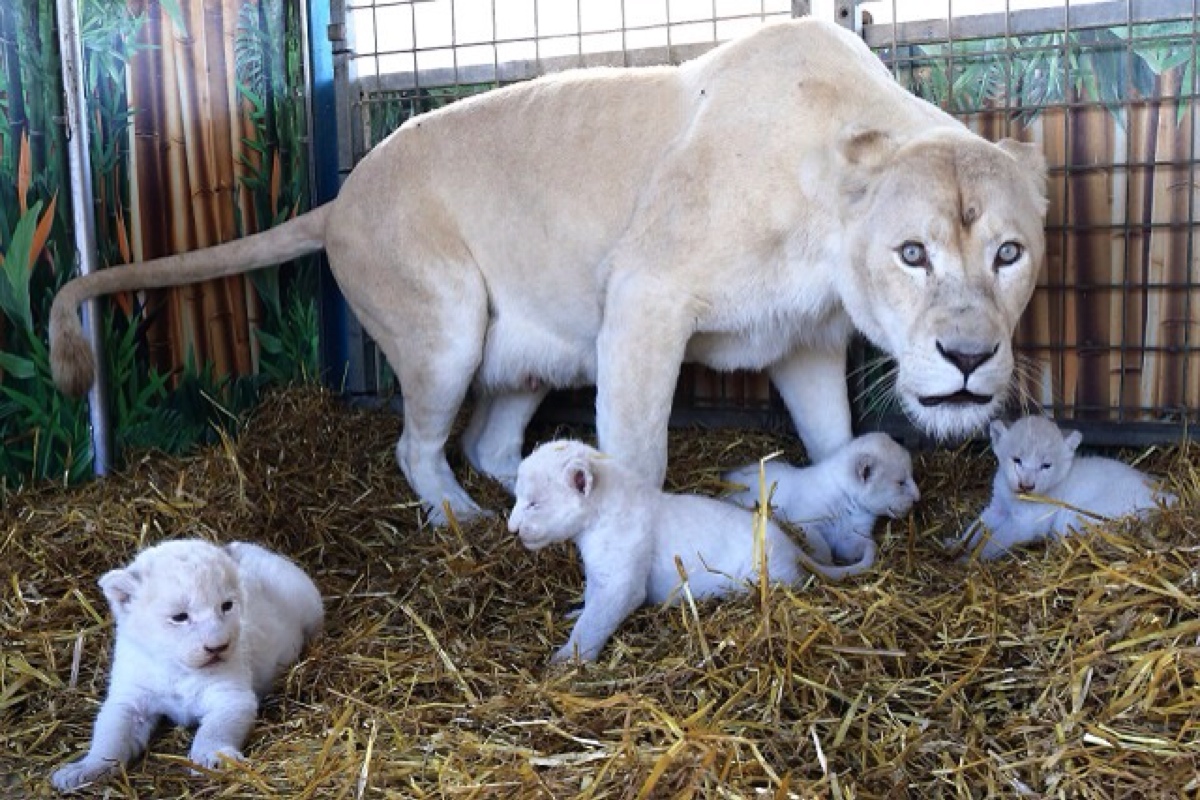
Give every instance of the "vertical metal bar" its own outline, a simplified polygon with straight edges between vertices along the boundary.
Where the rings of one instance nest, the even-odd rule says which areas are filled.
[[[1063,348],[1060,352],[1059,363],[1060,374],[1058,383],[1059,391],[1055,392],[1053,417],[1058,418],[1064,414],[1068,406],[1068,399],[1065,394],[1066,361],[1070,354],[1065,347],[1067,310],[1067,289],[1066,285],[1067,261],[1070,256],[1069,239],[1073,232],[1073,223],[1071,217],[1071,179],[1075,171],[1072,161],[1073,155],[1071,147],[1074,120],[1072,113],[1074,105],[1071,86],[1071,15],[1070,0],[1065,0],[1064,23],[1061,51],[1061,61],[1063,72],[1063,94],[1064,132],[1063,151],[1064,155],[1063,174],[1064,185],[1063,190],[1062,224],[1060,234],[1060,267],[1062,275],[1059,281],[1060,315],[1059,319],[1063,321]],[[1071,404],[1071,413],[1075,417],[1075,405]],[[1078,337],[1076,336],[1075,350],[1078,351]],[[1076,385],[1076,396],[1078,396],[1078,385]]]
[[[75,236],[76,256],[81,276],[92,273],[97,268],[97,254],[93,197],[92,171],[88,146],[89,139],[86,92],[83,71],[82,39],[80,34],[78,10],[75,0],[56,0],[60,47],[71,186],[72,218]],[[108,475],[112,465],[111,430],[107,406],[107,379],[99,301],[94,299],[85,303],[83,310],[85,334],[94,355],[95,365],[95,381],[88,395],[93,453],[93,471],[98,476]]]
[[[1119,305],[1121,316],[1118,358],[1118,386],[1116,423],[1125,422],[1141,414],[1130,415],[1126,413],[1125,401],[1131,357],[1129,318],[1133,285],[1131,273],[1131,229],[1130,218],[1133,177],[1130,164],[1133,159],[1133,138],[1131,134],[1131,125],[1133,114],[1133,99],[1131,95],[1131,77],[1123,77],[1120,89],[1121,111],[1124,115],[1124,184],[1123,211],[1121,215],[1122,245],[1122,270]],[[1126,76],[1132,76],[1134,63],[1133,40],[1133,17],[1132,0],[1126,0],[1126,34],[1124,51],[1122,55]],[[1114,163],[1112,179],[1117,178],[1117,167]],[[1117,155],[1114,150],[1114,162]]]
[[[304,40],[309,169],[310,179],[309,190],[311,203],[315,206],[333,200],[339,189],[338,158],[339,124],[336,60],[341,57],[344,71],[345,25],[344,0],[322,3],[311,0],[298,0],[301,9]],[[323,255],[318,270],[320,353],[320,372],[326,385],[343,390],[350,359],[348,327],[349,309]]]
[[[1192,290],[1196,285],[1195,262],[1196,204],[1195,200],[1197,181],[1197,158],[1196,135],[1197,113],[1197,75],[1193,69],[1192,86],[1186,86],[1180,83],[1178,103],[1187,98],[1190,129],[1188,149],[1188,207],[1185,253],[1187,268],[1186,288],[1182,290],[1184,294],[1184,312],[1183,316],[1184,334],[1183,348],[1184,352],[1182,382],[1184,403],[1180,411],[1186,425],[1190,402],[1194,403],[1199,399],[1188,397],[1189,377],[1191,370],[1191,357],[1195,354],[1192,317]],[[1197,0],[1193,0],[1189,45],[1192,59],[1196,58],[1198,36]]]

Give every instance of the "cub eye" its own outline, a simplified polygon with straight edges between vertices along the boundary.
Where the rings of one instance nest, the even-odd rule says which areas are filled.
[[[1024,248],[1018,243],[1011,241],[1006,241],[998,249],[995,258],[994,267],[998,269],[1004,267],[1010,266],[1018,261],[1024,253]]]
[[[1012,458],[1013,462],[1017,467],[1022,466],[1022,460],[1019,458],[1015,457],[1013,459]]]
[[[1042,463],[1041,466],[1041,470],[1047,470],[1051,468],[1051,464],[1047,462],[1048,463]]]
[[[185,612],[181,612],[176,614],[175,614],[170,618],[173,623],[181,624],[187,622],[190,616]]]
[[[221,604],[221,609],[222,613],[227,613],[233,609],[234,603],[232,600],[228,600]]]
[[[902,262],[907,266],[918,268],[927,268],[930,266],[926,249],[924,245],[918,242],[909,241],[904,243],[898,248],[897,252]]]

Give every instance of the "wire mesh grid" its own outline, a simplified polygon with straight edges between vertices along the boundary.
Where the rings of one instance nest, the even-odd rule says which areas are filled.
[[[1194,420],[1200,396],[1200,358],[1196,322],[1195,212],[1197,0],[885,0],[860,4],[862,35],[906,88],[944,108],[990,140],[1007,136],[1041,144],[1050,166],[1046,265],[1018,333],[1024,406],[1040,406],[1089,430],[1090,441],[1115,444],[1171,439]],[[771,0],[348,0],[349,82],[342,93],[349,103],[353,145],[341,168],[346,172],[365,151],[409,117],[497,86],[567,68],[678,63],[771,19],[791,17],[793,2]],[[676,396],[676,420],[785,429],[789,418],[764,375],[685,368]],[[887,402],[887,367],[862,345],[850,381],[862,427],[882,427],[914,441],[917,437]],[[376,392],[390,384],[386,367],[368,344],[363,392]],[[558,397],[552,408],[589,414],[591,393],[577,392]],[[851,3],[836,3],[829,16]]]
[[[959,6],[981,11],[981,4],[942,2],[943,17],[919,20],[910,12],[931,3],[890,3],[863,31],[868,42],[909,90],[945,108],[990,140],[1006,136],[1039,143],[1048,159],[1050,206],[1046,224],[1047,259],[1035,294],[1016,336],[1023,363],[1020,388],[1026,409],[1039,406],[1090,431],[1091,441],[1124,444],[1173,439],[1195,421],[1200,392],[1200,362],[1195,315],[1197,284],[1195,253],[1197,0],[1177,0],[1043,3],[1005,3],[997,12],[959,16]],[[860,381],[858,391],[871,395],[873,388]]]

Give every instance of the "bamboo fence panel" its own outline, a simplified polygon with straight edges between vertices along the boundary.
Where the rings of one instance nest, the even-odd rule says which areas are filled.
[[[250,192],[237,192],[238,181],[259,156],[242,142],[257,135],[237,85],[235,44],[242,0],[183,0],[179,7],[186,31],[180,31],[158,1],[148,0],[137,52],[130,57],[128,75],[131,105],[136,109],[130,150],[133,205],[130,222],[134,258],[140,260],[206,247],[255,231],[271,220],[258,220]],[[210,361],[217,375],[250,373],[258,367],[257,343],[251,332],[262,319],[261,306],[248,278],[239,276],[174,289],[146,292],[146,303],[151,312],[147,335],[154,367],[178,370],[191,360],[198,367]]]

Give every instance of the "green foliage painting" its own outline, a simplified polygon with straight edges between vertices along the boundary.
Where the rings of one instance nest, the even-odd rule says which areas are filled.
[[[203,247],[270,227],[305,210],[308,196],[299,0],[79,0],[96,214],[98,258],[102,268]],[[54,292],[75,274],[64,135],[61,84],[53,0],[0,4],[0,346],[0,481],[6,490],[44,479],[75,481],[90,474],[92,460],[86,403],[61,396],[50,382],[45,324]],[[117,449],[155,448],[176,452],[211,438],[253,404],[264,383],[314,379],[317,374],[316,266],[308,264],[198,287],[115,297],[102,314],[110,405]]]

